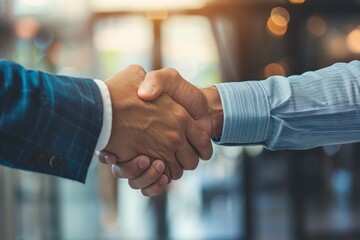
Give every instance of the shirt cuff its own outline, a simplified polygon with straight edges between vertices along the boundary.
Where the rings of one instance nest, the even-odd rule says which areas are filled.
[[[101,130],[95,150],[100,151],[104,149],[108,143],[108,142],[110,138],[112,123],[112,105],[109,91],[106,85],[103,81],[95,79],[94,80],[95,82],[98,86],[101,93],[103,105],[103,122]]]
[[[266,93],[260,82],[256,81],[248,81],[246,82],[240,82],[215,84],[219,92],[223,106],[224,120],[222,134],[219,138],[212,139],[216,144],[229,145],[235,145],[243,144],[241,145],[254,144],[263,144],[268,133],[270,118],[270,112],[268,100]]]

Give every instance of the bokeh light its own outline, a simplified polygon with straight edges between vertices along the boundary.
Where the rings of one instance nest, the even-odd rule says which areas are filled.
[[[307,21],[307,28],[310,33],[316,36],[323,36],[326,32],[327,28],[327,24],[326,23],[321,17],[317,16],[311,16]]]
[[[15,27],[15,32],[18,38],[29,40],[35,37],[36,34],[38,33],[40,26],[39,22],[34,18],[32,17],[27,17],[20,19],[16,22]]]
[[[278,76],[286,76],[287,74],[287,66],[282,62],[278,62],[274,63],[271,63],[266,66],[264,70],[264,77],[266,78],[277,75]]]
[[[288,11],[285,9],[281,7],[276,7],[272,9],[271,13],[271,17],[274,23],[280,26],[284,26],[287,25],[290,19],[290,15]]]
[[[110,19],[106,22],[96,28],[96,33],[94,39],[94,43],[97,50],[101,51],[110,52],[114,51],[127,52],[143,52],[151,48],[153,44],[153,36],[151,31],[152,27],[151,22],[147,21],[146,17],[140,16],[130,16],[120,19]]]
[[[166,11],[173,10],[194,9],[198,9],[203,7],[207,4],[207,0],[150,0],[152,1],[146,0],[124,0],[120,1],[108,0],[91,0],[90,2],[92,10],[96,12],[103,12],[126,11]]]
[[[272,8],[271,15],[267,22],[267,28],[269,31],[271,33],[276,36],[283,36],[286,32],[288,27],[288,23],[290,19],[290,15],[288,11],[285,9],[281,7],[277,7],[273,9]]]
[[[295,4],[302,4],[306,1],[304,0],[289,0],[290,3]]]
[[[147,19],[154,20],[165,20],[168,16],[168,12],[166,11],[153,11],[151,12],[147,12],[146,15]]]
[[[357,26],[359,27],[355,29],[349,33],[346,39],[346,43],[349,50],[350,51],[357,54],[360,54],[360,26]]]
[[[328,35],[327,33],[327,38],[325,42],[326,49],[327,54],[331,57],[339,59],[343,59],[347,57],[349,50],[348,52],[346,41],[346,36],[341,32],[336,30],[332,30]]]

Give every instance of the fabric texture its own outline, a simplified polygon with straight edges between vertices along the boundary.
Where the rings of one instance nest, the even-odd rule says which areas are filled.
[[[253,81],[216,84],[220,94],[224,112],[224,122],[222,135],[214,142],[225,145],[236,145],[261,144],[272,150],[285,149],[307,149],[319,146],[348,143],[360,141],[360,61],[353,61],[349,63],[338,63],[326,68],[298,75],[288,77],[274,76],[262,81]]]
[[[101,94],[97,85],[92,79],[61,76],[26,69],[19,65],[8,61],[0,61],[0,164],[10,167],[49,174],[79,181],[85,182],[88,168],[102,127],[103,107]]]

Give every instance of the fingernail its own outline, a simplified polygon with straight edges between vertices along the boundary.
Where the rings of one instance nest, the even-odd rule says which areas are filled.
[[[137,93],[142,94],[152,94],[154,90],[154,86],[145,84],[146,85],[141,85],[139,89],[139,92]]]
[[[162,162],[158,162],[155,167],[158,172],[161,173],[164,171],[165,167],[164,163]]]
[[[117,160],[116,158],[105,155],[104,157],[106,162],[109,164],[114,164],[118,161]]]
[[[112,171],[112,172],[115,177],[119,177],[120,173],[119,168],[114,164],[113,163],[111,167]]]
[[[143,170],[145,169],[150,165],[149,160],[148,162],[145,158],[141,158],[138,162],[138,164],[139,168]]]
[[[159,183],[161,186],[164,186],[168,184],[168,179],[166,175],[162,175],[160,180]]]
[[[106,163],[111,164],[113,164],[110,158],[108,157],[110,156],[104,156]]]

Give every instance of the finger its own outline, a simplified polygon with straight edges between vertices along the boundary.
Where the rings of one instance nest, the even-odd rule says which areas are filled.
[[[121,178],[131,178],[129,179],[135,178],[139,176],[143,173],[147,171],[151,161],[148,157],[142,155],[142,156],[135,157],[134,159],[124,162],[116,162],[118,163],[112,165],[112,172],[114,176],[114,177]]]
[[[141,189],[149,186],[156,182],[160,177],[163,173],[165,169],[165,164],[160,160],[156,160],[151,163],[151,164],[149,168],[144,173],[137,177],[132,179],[129,179],[129,186],[134,189]]]
[[[170,173],[169,176],[170,174],[171,179],[175,180],[180,179],[183,173],[183,167],[181,166],[179,161],[175,157],[171,157],[165,158],[166,160],[166,164],[169,169]]]
[[[158,195],[163,192],[168,184],[168,180],[166,175],[161,175],[161,177],[156,182],[151,185],[147,187],[142,189],[141,191],[144,196],[154,196]]]
[[[213,150],[212,147],[209,134],[198,126],[196,122],[193,119],[189,118],[188,123],[186,127],[186,136],[189,142],[197,151],[201,159],[207,160],[211,158]]]
[[[175,69],[169,68],[165,68],[160,70],[154,71],[147,73],[144,80],[141,84],[138,90],[138,96],[146,101],[150,101],[154,100],[159,97],[161,93],[166,93],[175,101],[184,107],[195,120],[201,117],[206,113],[207,109],[207,104],[206,99],[202,92],[196,87],[184,79]]]
[[[110,152],[104,150],[102,151],[95,151],[95,155],[101,163],[106,164],[115,164],[118,160],[117,156],[114,154]]]
[[[177,159],[181,164],[184,170],[194,170],[198,165],[199,161],[199,157],[198,155],[191,145],[187,142],[185,142],[184,146],[178,149],[176,153],[176,157]]]
[[[170,170],[166,163],[163,164],[165,164],[165,168],[164,173],[166,175],[169,182],[168,182],[169,184],[172,180],[172,175]]]

